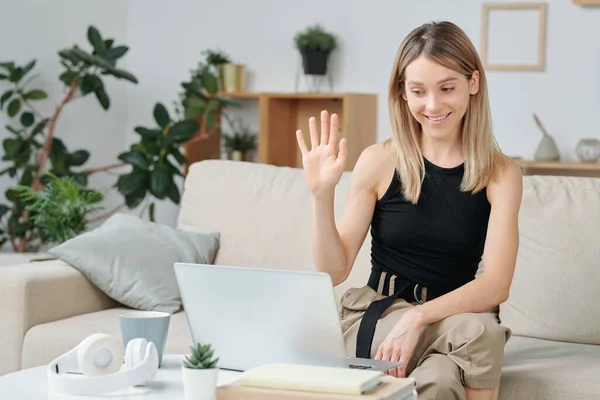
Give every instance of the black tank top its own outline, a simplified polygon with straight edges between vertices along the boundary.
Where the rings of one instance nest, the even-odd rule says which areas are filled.
[[[395,174],[389,187],[381,199],[377,201],[371,225],[372,247],[371,252],[372,268],[386,271],[404,277],[416,283],[445,292],[451,291],[474,279],[483,252],[491,206],[488,201],[485,189],[475,194],[460,191],[460,186],[464,172],[464,164],[451,168],[442,168],[424,159],[426,173],[419,202],[415,205],[407,201],[402,193],[399,175]]]

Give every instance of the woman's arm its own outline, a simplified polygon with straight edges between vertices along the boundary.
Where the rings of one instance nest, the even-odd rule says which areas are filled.
[[[454,314],[473,312],[484,312],[506,301],[508,297],[515,267],[519,243],[518,216],[522,198],[522,177],[521,170],[514,163],[509,163],[497,179],[488,186],[487,191],[488,199],[491,205],[491,211],[483,257],[484,271],[480,277],[457,289],[417,307],[415,311],[420,323],[424,325],[434,323]]]
[[[334,217],[334,190],[313,197],[313,254],[318,271],[330,273],[334,287],[345,281],[351,270],[357,255],[367,235],[377,199],[377,192],[376,188],[382,169],[382,164],[385,159],[381,144],[375,144],[366,148],[359,157],[352,173],[347,203],[337,226]]]

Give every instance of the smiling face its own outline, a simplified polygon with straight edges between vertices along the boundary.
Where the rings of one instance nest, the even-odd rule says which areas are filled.
[[[421,55],[406,67],[402,97],[407,103],[411,113],[421,126],[423,134],[438,139],[451,139],[459,136],[462,119],[469,105],[470,96],[478,92],[478,72],[474,71],[470,80],[463,74],[443,66]]]

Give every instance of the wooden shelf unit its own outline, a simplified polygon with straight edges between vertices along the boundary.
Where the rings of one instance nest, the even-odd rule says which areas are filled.
[[[308,121],[311,116],[317,117],[317,125],[320,130],[320,112],[327,109],[330,114],[337,113],[340,121],[340,139],[346,136],[348,144],[348,155],[347,170],[351,171],[363,149],[377,141],[377,95],[373,94],[349,93],[277,93],[265,92],[255,93],[224,93],[219,96],[243,100],[258,100],[259,118],[258,155],[258,162],[280,166],[301,167],[301,155],[298,147],[295,133],[297,129],[302,129],[310,149],[310,140],[308,126]],[[193,158],[189,162],[199,161]],[[193,150],[188,152],[193,155]]]
[[[594,177],[600,177],[600,163],[568,162],[547,162],[529,161],[521,159],[513,159],[522,169],[524,175],[554,175],[571,176]]]

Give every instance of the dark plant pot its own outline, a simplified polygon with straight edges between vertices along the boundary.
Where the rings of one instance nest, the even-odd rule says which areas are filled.
[[[308,50],[301,51],[302,56],[304,73],[308,75],[325,75],[327,72],[327,68],[328,60],[330,53],[329,51]]]

